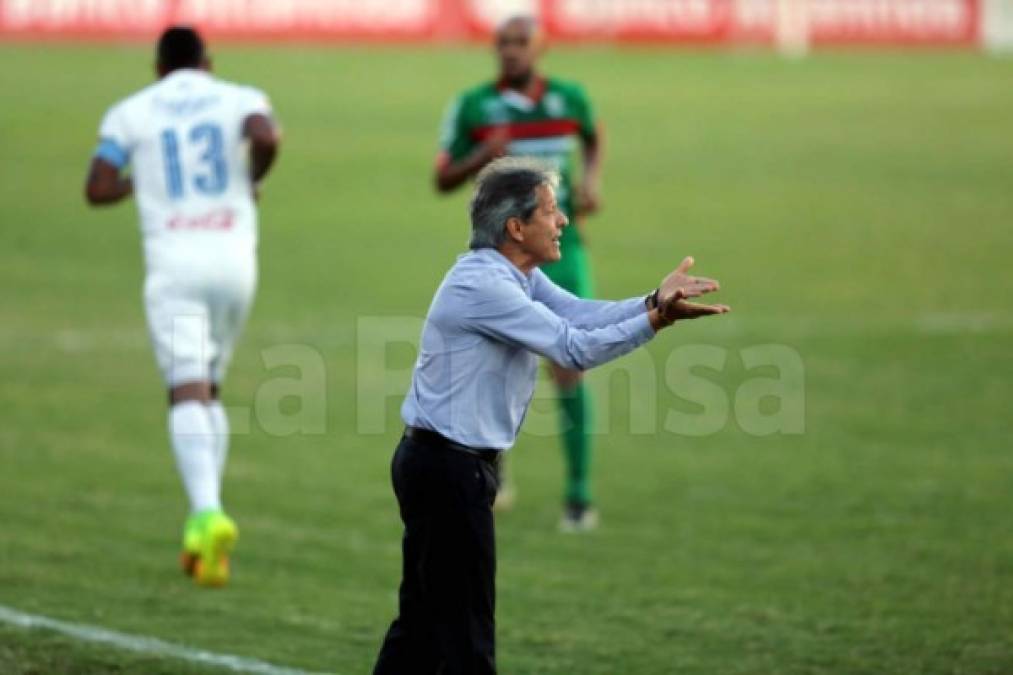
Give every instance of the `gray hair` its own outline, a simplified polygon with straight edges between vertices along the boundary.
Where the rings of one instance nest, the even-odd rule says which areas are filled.
[[[498,248],[506,239],[505,223],[514,216],[525,223],[530,219],[538,205],[537,188],[544,185],[555,188],[558,184],[558,174],[537,159],[526,157],[503,157],[488,164],[477,176],[475,190],[470,206],[472,233],[469,245],[471,249]]]

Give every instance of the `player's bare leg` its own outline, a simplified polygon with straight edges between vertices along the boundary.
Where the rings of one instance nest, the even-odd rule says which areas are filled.
[[[222,511],[220,494],[224,455],[223,444],[227,442],[227,421],[224,430],[214,406],[221,407],[217,399],[217,387],[208,381],[195,381],[174,386],[169,391],[170,410],[169,415],[170,434],[178,468],[190,502],[190,514],[184,527],[182,565],[184,572],[193,576],[196,583],[205,586],[221,586],[227,582],[229,573],[228,557],[238,537],[238,531],[234,522]]]
[[[582,371],[568,369],[550,363],[552,377],[557,389],[560,407],[562,440],[564,446],[566,479],[564,512],[560,522],[560,529],[565,532],[576,532],[594,529],[598,522],[597,513],[592,505],[590,485],[592,419],[590,398],[586,389]]]

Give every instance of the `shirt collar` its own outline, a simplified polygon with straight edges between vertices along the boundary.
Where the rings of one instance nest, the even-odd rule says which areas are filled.
[[[532,84],[529,88],[530,93],[512,89],[508,84],[505,79],[501,77],[496,84],[496,88],[501,94],[511,92],[519,96],[527,98],[534,104],[538,103],[544,95],[547,88],[547,83],[544,77],[538,75],[534,75]]]
[[[199,68],[180,68],[169,73],[162,78],[164,80],[191,78],[206,78],[210,77],[210,72]]]
[[[475,255],[483,259],[500,267],[506,268],[515,279],[519,283],[525,288],[529,287],[531,280],[531,274],[526,275],[515,265],[501,253],[497,249],[491,248],[482,248],[472,251]]]

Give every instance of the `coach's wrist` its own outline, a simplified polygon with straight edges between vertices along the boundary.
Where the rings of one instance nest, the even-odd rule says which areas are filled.
[[[648,311],[658,308],[658,299],[660,288],[656,288],[652,293],[645,297],[644,302],[646,307]]]
[[[673,322],[667,319],[663,314],[659,308],[654,308],[649,310],[647,316],[649,322],[652,328],[656,333],[672,324]]]

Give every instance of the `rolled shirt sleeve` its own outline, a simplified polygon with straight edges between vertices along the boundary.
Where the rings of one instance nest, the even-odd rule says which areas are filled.
[[[470,290],[465,319],[473,330],[490,338],[522,346],[566,368],[586,370],[618,358],[649,341],[655,334],[645,311],[634,312],[630,301],[592,306],[587,314],[598,322],[611,317],[619,318],[618,322],[599,324],[594,327],[581,327],[560,315],[543,302],[528,296],[520,286],[498,277],[492,277]],[[566,301],[568,313],[576,317],[579,307],[559,296],[547,296],[550,302]]]
[[[540,270],[536,269],[531,274],[532,299],[545,305],[554,313],[576,327],[586,329],[600,328],[622,322],[647,312],[644,297],[636,297],[618,301],[583,299],[578,297],[554,283],[551,279]]]

